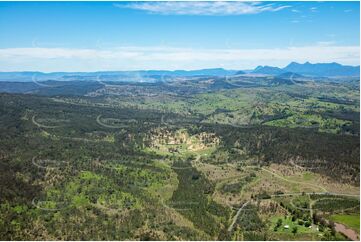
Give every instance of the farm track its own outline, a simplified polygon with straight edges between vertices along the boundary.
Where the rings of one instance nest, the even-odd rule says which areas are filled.
[[[231,232],[232,231],[235,224],[238,218],[244,207],[246,207],[250,201],[248,201],[244,203],[237,212],[233,219],[232,223],[231,224],[228,229],[228,232]]]
[[[302,182],[290,180],[270,170],[266,169],[262,167],[261,168],[262,170],[271,174],[280,179],[290,183],[299,184],[310,186],[316,188],[318,188],[325,192],[328,192],[327,189],[319,185],[317,185],[312,183]]]

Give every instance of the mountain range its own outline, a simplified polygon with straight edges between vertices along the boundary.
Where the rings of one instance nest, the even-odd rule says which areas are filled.
[[[360,77],[360,66],[349,66],[336,63],[320,63],[312,64],[309,62],[302,64],[295,62],[293,62],[283,68],[268,66],[259,66],[250,71],[234,70],[228,70],[221,68],[217,68],[194,70],[176,70],[172,71],[166,70],[151,70],[129,71],[112,71],[90,72],[54,72],[50,73],[36,72],[0,72],[0,81],[13,81],[20,82],[39,81],[56,80],[61,81],[80,80],[97,80],[97,78],[101,78],[102,80],[144,82],[152,82],[162,80],[162,77],[179,77],[202,76],[222,76],[241,75],[245,74],[250,75],[254,74],[271,75],[275,76],[283,74],[292,73],[305,76],[326,77],[335,77],[339,76],[348,77]]]
[[[291,62],[290,64],[283,68],[274,67],[270,66],[259,66],[254,69],[251,73],[257,74],[261,74],[278,75],[289,72],[295,73],[308,76],[328,77],[345,76],[360,76],[360,66],[352,66],[342,65],[334,62],[332,63],[321,63],[311,64],[310,62],[306,62],[302,64],[295,62]]]
[[[98,77],[102,80],[123,81],[133,81],[135,82],[140,81],[149,82],[162,79],[162,77],[174,77],[209,76],[229,76],[237,74],[244,74],[244,72],[236,70],[228,70],[221,68],[214,68],[210,69],[190,70],[176,70],[172,71],[166,70],[150,70],[128,71],[110,71],[88,72],[54,72],[48,73],[27,71],[21,72],[0,72],[0,81],[14,81],[18,82],[41,81],[56,80],[60,81],[81,80],[97,80]]]

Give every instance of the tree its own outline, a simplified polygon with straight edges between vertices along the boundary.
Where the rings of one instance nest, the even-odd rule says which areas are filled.
[[[331,235],[334,236],[336,235],[335,224],[333,221],[329,221],[329,226],[331,230]]]
[[[280,219],[282,218],[278,219],[276,226],[276,227],[280,227],[282,224],[282,219]]]
[[[305,227],[307,227],[311,226],[311,222],[310,221],[306,221],[304,224]]]

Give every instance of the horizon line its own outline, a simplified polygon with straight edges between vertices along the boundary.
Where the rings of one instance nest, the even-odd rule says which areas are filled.
[[[0,69],[0,73],[12,73],[33,72],[37,72],[45,74],[58,73],[87,73],[108,72],[132,72],[153,71],[167,71],[171,72],[180,71],[189,71],[210,70],[221,69],[227,71],[252,71],[259,67],[270,67],[282,69],[293,63],[299,64],[303,65],[308,63],[312,65],[321,64],[338,64],[344,66],[356,67],[360,67],[360,64],[356,65],[348,65],[333,61],[334,62],[315,62],[313,63],[309,61],[307,61],[303,63],[295,61],[291,61],[290,63],[283,67],[270,65],[258,65],[253,68],[248,68],[244,69],[240,68],[239,69],[231,68],[216,67],[212,67],[193,69],[128,69],[122,70],[118,69],[110,70],[105,70],[83,71],[49,71],[51,72],[37,70],[33,70],[11,71],[1,71]]]

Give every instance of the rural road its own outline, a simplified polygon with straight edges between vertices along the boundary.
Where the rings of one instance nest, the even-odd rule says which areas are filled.
[[[232,222],[228,229],[229,232],[232,231],[233,228],[235,223],[236,223],[237,219],[239,216],[244,207],[250,202],[248,201],[242,205],[240,209],[239,209],[234,217]]]
[[[339,196],[346,196],[359,198],[361,196],[358,194],[347,194],[341,193],[323,192],[308,192],[303,193],[299,192],[301,193],[289,193],[279,194],[269,195],[272,197],[280,197],[291,196],[304,195],[302,194],[309,195],[322,195]]]

